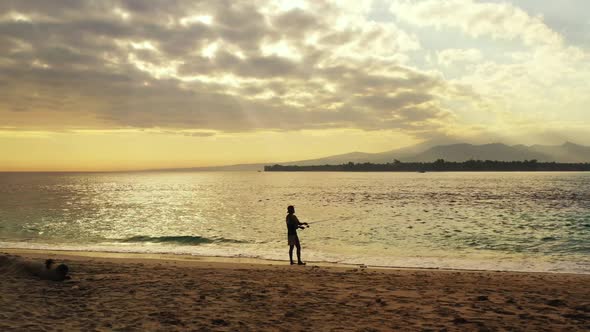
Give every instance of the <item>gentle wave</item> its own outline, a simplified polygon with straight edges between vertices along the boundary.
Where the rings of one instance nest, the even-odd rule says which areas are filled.
[[[514,257],[510,259],[504,259],[500,257],[442,257],[438,256],[408,257],[383,256],[379,257],[348,257],[344,255],[326,255],[326,253],[312,250],[306,250],[304,256],[309,263],[331,263],[349,265],[364,265],[372,267],[393,268],[413,268],[436,269],[465,270],[495,271],[537,272],[590,274],[590,266],[588,262],[555,261],[532,259],[528,256]],[[194,256],[234,258],[251,258],[283,262],[287,264],[286,251],[261,251],[256,248],[241,248],[237,250],[232,250],[226,246],[170,246],[159,244],[151,246],[130,246],[98,245],[63,245],[36,243],[10,242],[0,242],[0,249],[48,250],[82,252],[109,253],[189,255]]]
[[[158,237],[146,236],[134,236],[132,237],[118,240],[118,242],[133,243],[139,242],[158,243],[173,243],[187,245],[194,245],[216,243],[243,243],[243,241],[233,239],[219,238],[209,238],[198,236],[162,236]]]
[[[428,174],[372,173],[271,173],[264,175],[257,173],[197,173],[189,173],[0,175],[0,247],[57,248],[87,251],[112,251],[185,254],[206,256],[253,257],[286,260],[287,254],[284,208],[293,203],[301,220],[310,222],[312,228],[301,233],[304,260],[385,266],[575,272],[590,273],[590,173],[553,173],[549,174],[515,173],[432,173]]]

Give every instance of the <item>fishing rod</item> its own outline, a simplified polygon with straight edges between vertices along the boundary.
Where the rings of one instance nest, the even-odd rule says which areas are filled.
[[[319,223],[328,222],[326,221],[330,221],[333,219],[325,219],[323,220],[315,221],[307,223],[304,224],[307,224],[307,227],[311,226],[309,225],[314,225]]]

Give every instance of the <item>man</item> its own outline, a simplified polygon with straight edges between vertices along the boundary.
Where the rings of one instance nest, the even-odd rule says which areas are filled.
[[[297,235],[297,229],[305,229],[304,225],[309,227],[308,223],[301,223],[295,215],[295,211],[294,206],[288,206],[288,214],[286,217],[286,221],[288,232],[288,244],[290,248],[289,250],[290,264],[293,265],[295,264],[293,260],[293,248],[296,247],[297,249],[297,253],[298,265],[306,265],[301,259],[301,249],[300,242]]]

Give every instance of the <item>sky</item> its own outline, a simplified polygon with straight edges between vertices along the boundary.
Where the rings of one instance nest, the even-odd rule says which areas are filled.
[[[331,1],[327,0],[166,1],[7,0],[0,2],[0,171],[73,171],[145,169],[302,160],[355,151],[380,152],[427,142],[451,142],[525,144],[562,144],[565,140],[590,146],[590,2],[583,0],[542,1],[422,0]]]

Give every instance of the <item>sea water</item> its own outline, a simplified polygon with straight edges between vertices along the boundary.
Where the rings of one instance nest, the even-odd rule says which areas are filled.
[[[590,173],[383,173],[303,172],[299,173],[263,172],[140,172],[136,173],[0,173],[0,248],[23,248],[180,254],[288,260],[288,251],[285,218],[287,205],[295,205],[298,218],[312,226],[299,232],[304,260],[383,266],[590,273]]]

